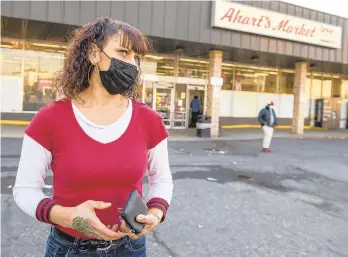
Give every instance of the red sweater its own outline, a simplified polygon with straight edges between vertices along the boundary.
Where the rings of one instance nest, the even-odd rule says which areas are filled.
[[[72,109],[71,100],[65,101],[57,101],[42,108],[34,118],[26,130],[26,134],[50,151],[52,155],[52,161],[51,166],[53,174],[53,199],[45,199],[41,201],[37,209],[36,215],[39,220],[49,223],[49,213],[54,204],[70,207],[78,205],[88,200],[111,202],[112,206],[104,210],[96,210],[97,217],[106,225],[120,224],[118,208],[122,208],[131,190],[136,189],[142,196],[142,181],[147,168],[148,156],[148,150],[154,147],[169,135],[160,117],[156,112],[139,102],[133,100],[133,111],[131,120],[127,129],[120,138],[112,142],[104,144],[93,139],[84,132],[76,120]],[[163,199],[157,198],[149,201],[147,206],[159,208],[166,212],[169,204]],[[77,231],[58,226],[63,231],[75,237],[87,238]]]

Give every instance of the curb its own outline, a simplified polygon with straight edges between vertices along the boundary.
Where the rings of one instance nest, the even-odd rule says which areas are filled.
[[[179,138],[170,138],[169,136],[168,141],[171,142],[199,142],[220,141],[238,141],[257,140],[261,140],[264,138],[261,136],[256,136],[254,137],[248,137],[242,138],[244,137],[236,138],[223,137],[211,138],[201,138],[197,137]],[[338,140],[346,140],[348,139],[348,135],[346,136],[340,136],[320,135],[310,135],[302,136],[294,135],[291,135],[287,136],[275,136],[272,138],[277,139],[298,139],[296,140],[305,139],[319,139]]]

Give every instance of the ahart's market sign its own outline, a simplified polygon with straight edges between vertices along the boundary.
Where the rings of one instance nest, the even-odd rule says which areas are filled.
[[[341,48],[342,34],[342,28],[340,27],[330,25],[296,17],[259,8],[251,7],[246,5],[218,0],[213,2],[212,19],[212,26],[222,28],[267,36],[301,42],[333,48]]]

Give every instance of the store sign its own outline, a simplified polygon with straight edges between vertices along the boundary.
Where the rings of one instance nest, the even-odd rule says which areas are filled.
[[[222,28],[267,36],[301,42],[333,48],[341,48],[342,36],[342,28],[340,27],[330,25],[275,12],[259,8],[252,7],[245,5],[232,2],[226,2],[221,0],[213,1],[212,20],[212,26]]]

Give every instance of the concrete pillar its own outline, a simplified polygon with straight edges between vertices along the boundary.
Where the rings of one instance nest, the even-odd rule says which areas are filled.
[[[294,92],[294,103],[293,110],[292,129],[292,133],[300,135],[304,133],[304,118],[305,96],[305,92],[307,72],[307,66],[308,68],[307,62],[297,62],[295,68]]]
[[[222,63],[223,52],[220,50],[211,50],[209,54],[209,84],[207,90],[207,108],[206,115],[211,117],[212,126],[211,131],[211,137],[219,137],[219,126],[220,104],[220,97],[221,85],[218,83],[214,83],[214,80],[211,80],[212,77],[221,79]]]

